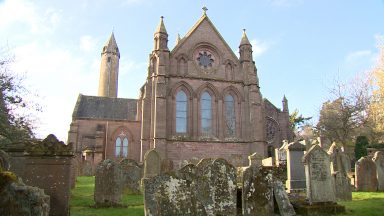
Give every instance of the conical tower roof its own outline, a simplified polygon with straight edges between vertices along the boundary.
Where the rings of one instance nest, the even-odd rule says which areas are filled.
[[[163,20],[164,17],[162,16],[160,17],[160,21],[159,25],[158,25],[155,33],[162,33],[167,34],[167,33]]]
[[[118,47],[114,36],[114,33],[112,32],[109,38],[105,44],[104,46],[108,47],[109,49],[109,47],[114,48]]]
[[[240,46],[243,45],[251,45],[248,38],[246,34],[246,30],[244,29],[243,28],[243,32],[241,40]]]
[[[115,53],[120,57],[119,49],[118,48],[114,35],[114,33],[112,32],[109,38],[106,42],[103,48],[102,53],[109,52]]]

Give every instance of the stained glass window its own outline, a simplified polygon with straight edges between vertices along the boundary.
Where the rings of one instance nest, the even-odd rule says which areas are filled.
[[[186,133],[187,131],[187,115],[188,109],[187,104],[188,106],[187,96],[184,91],[179,91],[176,95],[176,133]]]
[[[120,137],[117,137],[115,143],[115,156],[118,157],[120,156],[121,148],[122,146],[121,143],[122,145],[121,141],[122,141]]]
[[[126,135],[120,135],[120,136],[116,138],[115,143],[115,156],[118,157],[127,157],[128,155],[128,142],[129,142],[127,137],[124,136]]]
[[[225,109],[225,122],[227,134],[229,136],[235,136],[236,126],[235,106],[235,102],[233,96],[228,94],[229,95],[226,95],[224,99]]]
[[[202,93],[201,100],[201,130],[203,135],[211,135],[212,133],[212,99],[210,94],[206,91]]]

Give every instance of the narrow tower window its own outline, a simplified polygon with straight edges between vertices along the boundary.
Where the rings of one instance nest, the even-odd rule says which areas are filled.
[[[211,135],[212,133],[212,99],[210,94],[206,91],[204,91],[201,97],[200,106],[201,104],[201,131],[203,136],[206,135]]]
[[[232,95],[228,94],[229,95],[226,95],[224,99],[225,109],[225,129],[227,133],[227,135],[231,137],[235,136],[236,128],[236,124],[235,107],[235,103],[234,99]]]
[[[186,133],[187,131],[187,114],[188,110],[187,106],[188,104],[187,97],[184,91],[179,91],[176,95],[176,133]]]

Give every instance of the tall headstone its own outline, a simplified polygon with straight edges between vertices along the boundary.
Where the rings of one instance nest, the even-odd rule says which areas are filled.
[[[97,167],[96,170],[95,180],[94,199],[96,207],[107,207],[120,206],[122,197],[122,172],[119,164],[109,159],[102,161]]]
[[[236,200],[237,196],[236,175],[236,168],[234,167],[225,160],[220,158],[212,161],[211,159],[205,160],[201,160],[197,166],[197,197],[203,205],[208,216],[209,215],[236,215]]]
[[[371,157],[367,156],[361,158],[356,162],[355,167],[355,172],[356,182],[355,186],[357,191],[363,191],[372,192],[377,191],[378,182],[377,177],[376,168],[376,164],[373,162]]]
[[[153,149],[147,151],[144,157],[144,178],[150,178],[159,175],[161,170],[161,159],[157,151]]]
[[[123,190],[124,194],[140,194],[140,183],[142,170],[137,163],[137,162],[131,159],[123,159],[119,162],[122,173],[122,180]]]
[[[374,154],[373,160],[376,165],[376,169],[378,182],[378,191],[384,191],[384,152],[378,151]]]
[[[352,200],[352,194],[350,182],[351,181],[349,177],[348,178],[348,173],[350,169],[350,164],[349,157],[343,152],[337,146],[334,142],[329,149],[328,152],[329,156],[330,154],[331,164],[331,173],[334,179],[335,191],[337,200],[341,201],[345,201]]]
[[[306,181],[307,191],[307,198],[310,204],[317,203],[336,202],[336,198],[334,188],[334,183],[331,175],[330,164],[330,158],[328,154],[318,145],[313,145],[309,150],[303,157],[302,159],[305,166]]]
[[[292,143],[291,143],[285,147],[286,152],[287,156],[287,175],[286,186],[288,191],[291,192],[298,190],[303,190],[306,188],[306,184],[305,175],[304,165],[302,161],[302,157],[304,156],[304,152],[306,149],[305,145],[297,141]]]
[[[270,170],[262,167],[262,162],[263,156],[257,153],[255,153],[249,156],[250,166],[245,169],[243,173],[242,204],[242,212],[244,216],[258,215],[263,216],[273,215],[274,208],[273,203],[272,175]]]

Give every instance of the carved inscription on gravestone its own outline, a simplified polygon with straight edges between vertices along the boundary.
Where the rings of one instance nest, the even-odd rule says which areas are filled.
[[[327,172],[328,167],[326,167],[325,160],[326,160],[325,155],[321,154],[313,154],[311,160],[311,167],[312,171],[311,180],[318,181],[326,181],[327,179],[327,174],[330,172]]]
[[[336,200],[334,184],[331,174],[330,165],[330,158],[328,154],[318,145],[313,145],[309,150],[303,157],[303,161],[305,165],[306,182],[307,190],[307,198],[310,204],[314,203],[331,202],[335,202]]]

